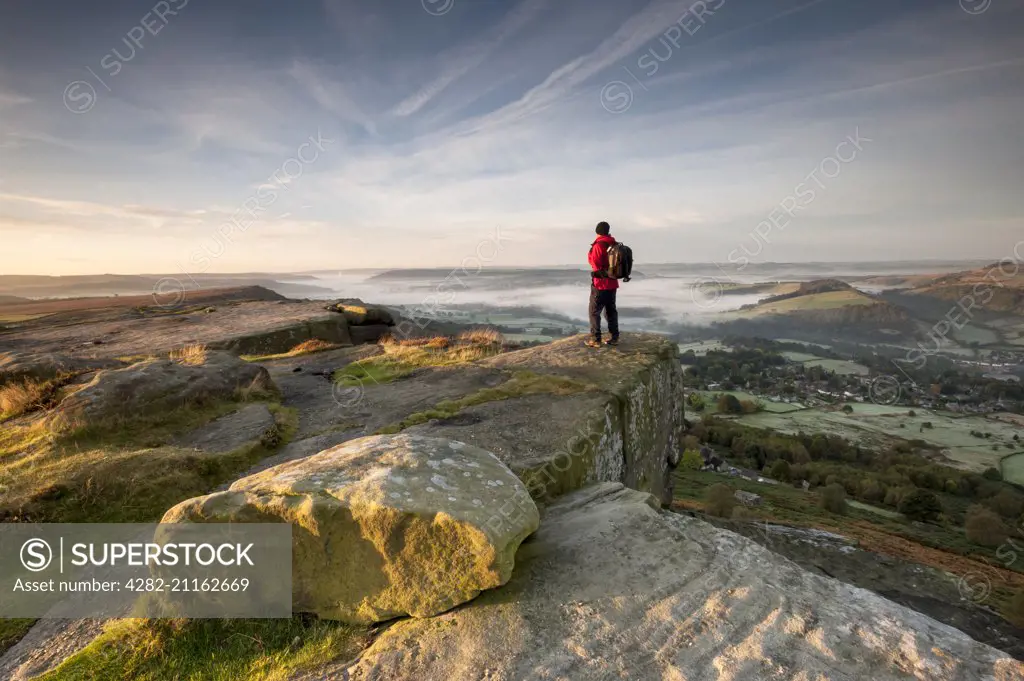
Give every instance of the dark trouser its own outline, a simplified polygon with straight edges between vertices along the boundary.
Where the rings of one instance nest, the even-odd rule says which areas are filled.
[[[609,333],[613,339],[618,339],[619,335],[618,317],[616,305],[616,290],[600,290],[592,286],[589,307],[590,324],[592,337],[597,341],[601,341],[601,312],[604,311],[607,320]]]

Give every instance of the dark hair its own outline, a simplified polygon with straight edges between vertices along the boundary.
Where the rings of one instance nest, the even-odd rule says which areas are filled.
[[[596,233],[599,235],[608,235],[610,232],[610,227],[609,223],[602,221],[597,224],[596,229]]]

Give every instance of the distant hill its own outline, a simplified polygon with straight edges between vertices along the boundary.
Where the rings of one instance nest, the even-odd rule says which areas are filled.
[[[155,299],[154,295],[65,298],[38,300],[19,299],[8,303],[0,302],[0,319],[28,319],[62,313],[77,313],[95,310],[158,307],[162,304],[175,307],[209,305],[235,301],[284,301],[288,298],[266,288],[258,286],[194,290],[183,292],[178,295],[170,295]]]
[[[892,340],[895,334],[910,336],[913,332],[913,324],[907,311],[878,297],[864,293],[838,279],[820,279],[799,284],[795,290],[765,299],[758,303],[745,306],[716,324],[725,333],[735,333],[741,335],[763,335],[767,337],[797,337],[803,333],[839,333],[864,340],[884,339]]]
[[[850,285],[838,279],[821,279],[797,284],[793,289],[763,300],[757,305],[776,303],[797,298],[827,293],[844,292],[857,293],[855,289]]]
[[[0,294],[28,299],[121,296],[145,296],[156,290],[166,290],[174,287],[205,290],[256,286],[276,290],[288,296],[308,296],[330,294],[330,289],[309,284],[317,279],[301,276],[302,282],[284,283],[265,275],[205,274],[188,274],[180,272],[168,275],[86,275],[64,276],[0,275]],[[300,278],[287,275],[278,275],[283,279],[290,281]]]
[[[921,283],[909,290],[910,294],[931,297],[946,301],[955,302],[972,298],[977,306],[988,311],[1024,315],[1024,273],[1019,264],[1012,261],[998,261],[981,268],[943,275]]]
[[[11,295],[6,295],[0,294],[0,304],[11,303],[28,302],[29,299]]]

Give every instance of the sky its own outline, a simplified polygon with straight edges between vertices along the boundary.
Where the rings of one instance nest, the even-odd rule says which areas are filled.
[[[582,263],[599,220],[633,249],[636,262],[784,262],[1014,257],[1024,218],[1024,0],[319,0],[230,2],[226,0],[104,1],[9,0],[0,7],[0,274],[276,272],[363,267],[523,266]]]

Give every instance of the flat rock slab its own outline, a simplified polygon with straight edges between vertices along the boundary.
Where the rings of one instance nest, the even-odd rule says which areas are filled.
[[[548,508],[539,532],[519,550],[517,571],[510,583],[457,610],[432,619],[400,622],[386,630],[357,661],[308,675],[303,679],[446,681],[471,678],[497,681],[586,679],[590,681],[714,679],[724,681],[791,680],[954,681],[1019,681],[1024,678],[1024,665],[962,633],[865,590],[810,573],[745,538],[698,520],[659,510],[653,496],[606,483],[578,491]]]
[[[341,406],[350,419],[363,423],[367,432],[373,432],[402,420],[412,414],[429,410],[444,400],[456,400],[484,389],[500,386],[510,378],[510,374],[497,369],[470,365],[423,368],[403,378],[386,383],[378,383],[368,380],[359,385],[337,391]]]
[[[175,348],[196,344],[227,348],[240,353],[263,353],[284,352],[304,340],[315,338],[336,342],[348,342],[347,324],[343,315],[326,311],[321,301],[258,301],[227,301],[216,304],[212,312],[172,308],[155,308],[143,313],[130,309],[99,310],[81,313],[73,323],[54,323],[43,318],[4,335],[4,345],[25,352],[79,355],[94,358],[114,358],[128,356],[163,354]],[[103,345],[91,345],[100,340]]]
[[[98,370],[123,367],[125,363],[114,359],[82,356],[71,356],[63,354],[44,354],[21,352],[0,352],[0,385],[29,379],[34,380],[44,380],[63,374],[77,374],[93,372]]]
[[[100,634],[109,620],[93,619],[74,620],[58,619],[44,619],[38,621],[26,635],[0,657],[0,679],[12,681],[26,681],[40,676],[52,670],[64,661],[84,648]]]
[[[588,460],[585,465],[580,461],[581,443],[606,437],[604,419],[595,417],[611,406],[608,394],[588,392],[568,396],[534,395],[487,403],[464,409],[454,418],[430,422],[405,429],[405,433],[456,439],[491,451],[528,483],[532,495],[537,499],[550,498],[595,482],[620,480],[624,473],[621,451],[602,462]],[[530,485],[530,471],[542,471],[548,475],[537,476],[535,485]]]
[[[251,404],[238,411],[220,418],[196,430],[175,442],[176,446],[212,453],[228,453],[260,439],[275,423],[274,416],[265,404]]]
[[[311,438],[340,427],[348,428],[358,421],[354,415],[359,394],[335,386],[331,379],[333,373],[349,364],[383,353],[378,345],[365,345],[351,348],[344,348],[305,355],[260,362],[269,372],[272,379],[280,391],[283,403],[299,412],[298,431],[295,436],[297,440]],[[307,454],[314,454],[340,442],[336,441]]]
[[[455,441],[406,435],[365,437],[301,460],[281,465],[235,482],[228,491],[186,501],[169,510],[161,522],[289,522],[293,524],[293,606],[296,612],[312,612],[323,618],[362,624],[384,621],[401,616],[427,617],[444,612],[510,580],[519,544],[538,528],[539,513],[522,482],[490,452]]]
[[[666,359],[675,359],[679,356],[677,346],[660,336],[653,334],[623,333],[618,347],[590,348],[584,345],[585,336],[580,335],[551,343],[500,355],[481,361],[481,365],[511,370],[528,370],[534,373],[560,375],[596,385],[605,390],[616,392],[637,381],[643,371]]]
[[[99,372],[92,380],[64,399],[53,411],[54,419],[73,421],[76,417],[102,418],[151,412],[164,409],[173,409],[189,403],[218,399],[230,399],[241,389],[256,387],[269,390],[273,385],[265,368],[246,362],[225,352],[210,352],[195,364],[169,360],[146,360],[124,368]]]

